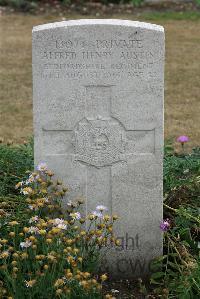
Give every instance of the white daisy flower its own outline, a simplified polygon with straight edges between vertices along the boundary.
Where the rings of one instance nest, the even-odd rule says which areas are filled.
[[[98,218],[102,218],[103,216],[103,214],[99,211],[93,211],[91,214]]]
[[[31,174],[30,174],[28,179],[26,180],[25,184],[27,185],[35,181],[35,177]]]
[[[30,218],[29,223],[38,222],[39,218],[38,216],[34,216]]]
[[[99,205],[96,207],[96,210],[103,212],[101,211],[106,211],[109,209],[105,206],[103,205]]]
[[[22,189],[21,189],[20,193],[23,193],[24,195],[28,195],[32,193],[32,191],[33,191],[31,187],[26,187]]]
[[[32,244],[32,242],[27,240],[28,241],[22,242],[21,241],[20,246],[23,248],[21,249],[26,248],[27,248],[31,246]]]
[[[59,224],[64,224],[64,219],[57,218],[53,220],[53,224],[56,226],[61,225]]]
[[[67,229],[67,225],[65,224],[58,224],[57,227],[61,229],[66,230]]]
[[[32,226],[31,226],[28,231],[30,233],[38,234],[37,233],[39,232],[39,228]]]
[[[81,218],[81,214],[78,212],[74,212],[76,213],[70,213],[70,216],[73,218],[71,219],[77,220]]]

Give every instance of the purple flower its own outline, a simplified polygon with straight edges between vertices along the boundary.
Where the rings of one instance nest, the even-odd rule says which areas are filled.
[[[41,164],[40,162],[36,168],[37,170],[43,172],[47,170],[47,164],[43,162],[41,162]]]
[[[161,230],[164,231],[164,232],[169,230],[170,226],[170,221],[167,217],[167,219],[165,219],[161,222],[160,227]]]
[[[179,142],[183,144],[189,141],[189,137],[184,135],[181,135],[183,136],[179,136],[177,139],[177,142]]]

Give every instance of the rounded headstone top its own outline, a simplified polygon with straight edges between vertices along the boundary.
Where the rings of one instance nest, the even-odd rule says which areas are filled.
[[[143,22],[126,20],[116,19],[80,19],[78,20],[73,20],[57,22],[40,25],[33,27],[33,32],[58,28],[61,28],[73,26],[100,25],[121,26],[139,28],[145,29],[147,30],[151,30],[164,32],[164,28],[162,26]]]

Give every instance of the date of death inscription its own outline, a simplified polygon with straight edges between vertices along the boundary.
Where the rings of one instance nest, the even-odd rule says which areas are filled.
[[[91,50],[88,49],[89,45],[80,47],[80,44],[76,44],[69,41],[56,43],[56,48],[47,50],[40,52],[40,64],[39,69],[40,77],[44,79],[55,78],[70,78],[74,79],[89,78],[107,78],[136,77],[140,77],[146,74],[152,77],[154,76],[155,68],[158,62],[158,53],[149,49],[143,48],[143,45],[141,41],[132,41],[134,40],[128,42],[124,41],[108,43],[97,41],[95,46],[90,44]]]

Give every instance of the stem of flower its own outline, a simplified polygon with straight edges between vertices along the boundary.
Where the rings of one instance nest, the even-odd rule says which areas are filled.
[[[198,219],[198,218],[193,216],[186,212],[184,213],[186,217],[187,215],[188,217],[196,222],[198,222],[200,225],[200,219]],[[172,211],[176,213],[179,213],[179,210],[177,209],[175,209],[165,204],[163,204],[165,207]]]

